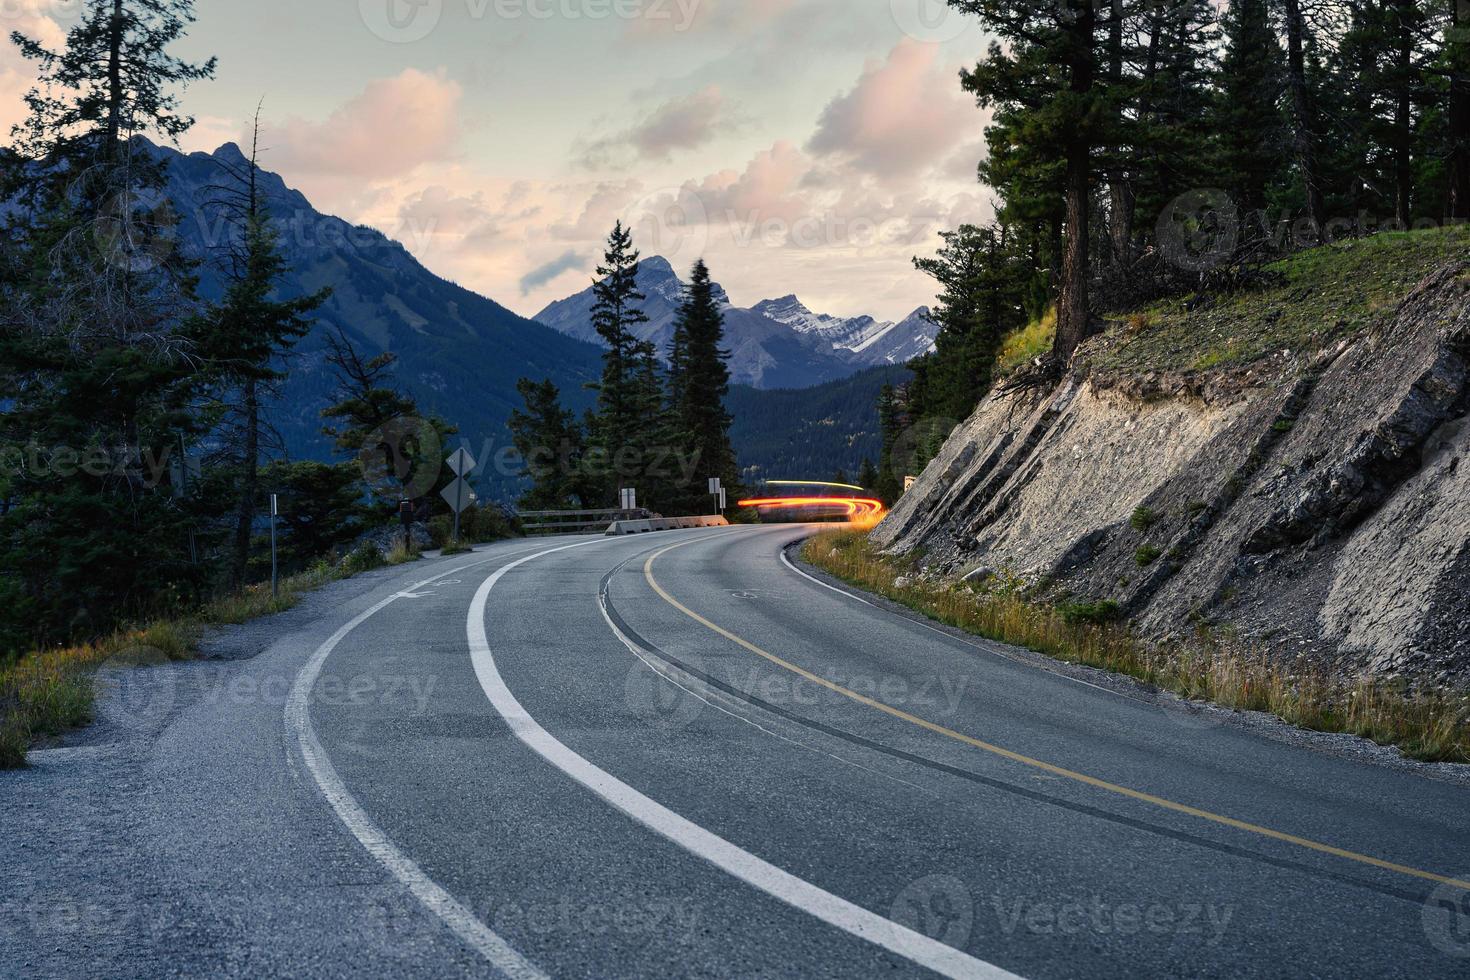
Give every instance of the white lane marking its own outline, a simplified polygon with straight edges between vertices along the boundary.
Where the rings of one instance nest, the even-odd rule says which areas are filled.
[[[500,556],[459,567],[419,583],[404,592],[385,598],[343,626],[318,648],[296,678],[285,709],[287,728],[295,734],[306,767],[341,822],[365,849],[445,925],[510,980],[548,980],[545,975],[429,877],[379,829],[346,788],[319,741],[310,721],[309,697],[329,655],[344,638],[378,612],[404,596],[450,576],[509,557]]]
[[[471,606],[466,626],[474,669],[489,700],[519,740],[546,761],[626,815],[729,874],[767,894],[834,927],[948,977],[1009,978],[1015,975],[838,897],[755,856],[667,808],[583,758],[549,733],[527,712],[507,686],[494,660],[486,628],[486,612],[491,591],[509,572],[541,558],[586,545],[580,544],[550,549],[501,567],[481,585]]]
[[[974,642],[931,624],[890,612],[889,614],[912,624],[947,637],[979,651],[1025,667],[1039,670],[1061,679],[1087,687],[1109,695],[1153,707],[1156,703],[1112,689],[1005,652],[992,646]],[[787,558],[787,549],[784,545],[779,553],[780,560],[789,570],[817,585],[867,606],[887,612],[872,602],[854,593],[822,581],[798,568]],[[993,644],[999,641],[986,641]]]

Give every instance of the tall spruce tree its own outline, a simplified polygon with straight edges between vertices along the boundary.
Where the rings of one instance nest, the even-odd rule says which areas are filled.
[[[995,38],[983,62],[961,74],[963,88],[975,95],[981,107],[994,110],[994,121],[987,134],[991,147],[1002,146],[1004,151],[981,165],[982,175],[1011,206],[1011,198],[1040,191],[1060,200],[1062,242],[1057,280],[1058,329],[1053,354],[1064,363],[1093,327],[1089,300],[1092,194],[1097,148],[1119,140],[1111,128],[1118,116],[1109,106],[1115,94],[1100,66],[1099,11],[1106,18],[1123,17],[1123,4],[1102,8],[1091,0],[949,0],[950,7],[977,16]]]
[[[601,498],[601,486],[585,472],[585,434],[574,413],[563,409],[558,388],[549,378],[540,383],[521,378],[517,386],[525,407],[512,412],[509,422],[514,444],[523,462],[522,476],[531,483],[518,502],[526,510],[592,509]]]
[[[611,499],[621,487],[635,486],[644,466],[641,403],[638,392],[640,349],[636,328],[649,321],[640,304],[647,299],[636,284],[640,255],[633,245],[631,231],[618,222],[608,238],[603,260],[593,287],[595,300],[591,322],[606,346],[603,373],[598,389],[598,403],[593,440],[611,463],[613,471],[606,495]]]
[[[1279,182],[1286,132],[1281,103],[1284,88],[1283,55],[1272,24],[1268,0],[1234,0],[1224,18],[1225,46],[1211,121],[1219,148],[1222,183],[1243,215],[1263,212],[1268,205],[1268,193]]]
[[[260,187],[258,160],[259,126],[258,116],[249,157],[221,163],[227,181],[215,203],[223,212],[234,235],[225,257],[226,293],[217,311],[204,318],[196,341],[197,351],[220,380],[226,413],[223,429],[226,461],[239,476],[233,540],[232,579],[237,586],[245,581],[260,492],[260,468],[267,434],[261,411],[263,394],[285,377],[278,362],[311,328],[310,316],[330,295],[329,289],[297,299],[281,300],[275,293],[287,266]]]
[[[166,177],[162,157],[138,136],[175,141],[193,122],[176,110],[179,87],[212,76],[214,61],[191,65],[169,54],[193,18],[190,0],[91,0],[59,51],[17,33],[10,38],[38,68],[38,82],[25,97],[30,114],[13,132],[16,152],[8,155],[6,245],[12,260],[0,354],[8,406],[3,423],[8,442],[59,447],[95,463],[70,474],[30,471],[12,489],[14,505],[3,516],[5,589],[26,601],[9,608],[26,618],[1,624],[5,645],[105,630],[121,617],[148,613],[165,593],[188,595],[203,584],[188,541],[194,506],[170,492],[167,455],[209,421],[191,411],[200,379],[182,325],[197,311],[192,264],[172,245],[178,219],[160,196]]]
[[[695,454],[700,468],[696,475],[697,485],[680,487],[681,506],[699,506],[709,478],[720,478],[732,491],[739,483],[739,471],[729,435],[732,419],[724,403],[730,387],[729,351],[724,349],[724,318],[706,263],[701,259],[694,265],[683,303],[676,318],[674,349],[681,354],[671,373],[671,391],[678,400],[675,407],[675,428],[682,448]]]

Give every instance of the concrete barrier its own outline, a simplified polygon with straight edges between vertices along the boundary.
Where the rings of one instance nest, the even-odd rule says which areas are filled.
[[[606,531],[606,536],[620,536],[680,529],[712,528],[729,526],[728,520],[720,516],[689,518],[658,518],[647,520],[619,521],[613,522]]]

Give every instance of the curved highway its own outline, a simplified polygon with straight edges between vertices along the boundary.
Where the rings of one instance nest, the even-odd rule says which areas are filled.
[[[55,839],[44,858],[74,908],[90,882],[131,882],[115,903],[135,910],[116,929],[85,922],[58,946],[55,917],[37,916],[4,936],[0,951],[21,976],[187,974],[809,977],[1463,976],[1470,967],[1470,790],[1456,782],[1271,737],[940,628],[869,602],[795,566],[785,553],[808,529],[769,527],[507,543],[345,584],[264,630],[251,657],[215,663],[210,686],[180,667],[161,668],[137,703],[168,689],[167,705],[100,726],[94,747],[39,754],[37,768],[10,780],[0,834],[27,841],[110,779],[127,812]],[[42,854],[5,856],[7,880]],[[45,904],[46,891],[11,903]]]

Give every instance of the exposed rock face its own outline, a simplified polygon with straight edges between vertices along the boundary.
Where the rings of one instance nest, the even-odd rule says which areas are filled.
[[[1461,464],[1470,441],[1470,263],[1458,263],[1429,277],[1404,299],[1386,330],[1352,339],[1311,357],[1284,354],[1235,378],[1112,378],[1071,375],[1049,390],[998,391],[958,430],[874,536],[879,546],[902,553],[923,546],[926,565],[960,577],[976,569],[1005,568],[1079,598],[1116,601],[1148,633],[1160,637],[1188,632],[1199,619],[1234,627],[1242,638],[1279,656],[1306,654],[1348,672],[1404,672],[1429,681],[1470,682],[1470,475]]]

